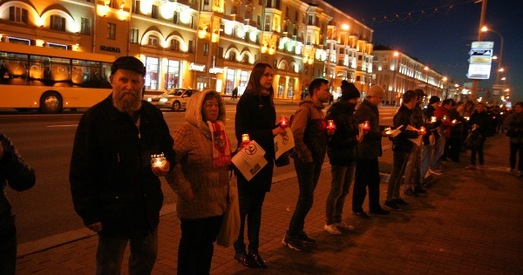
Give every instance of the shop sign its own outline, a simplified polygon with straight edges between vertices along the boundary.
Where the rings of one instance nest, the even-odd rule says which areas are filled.
[[[213,67],[209,69],[209,73],[214,74],[219,74],[223,73],[224,69],[219,67]]]
[[[202,65],[194,63],[195,62],[191,62],[189,68],[192,71],[205,72],[205,69],[206,65]]]

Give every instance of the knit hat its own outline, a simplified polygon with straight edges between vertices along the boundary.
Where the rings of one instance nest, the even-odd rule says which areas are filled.
[[[384,91],[382,87],[378,85],[372,85],[367,93],[367,96],[378,97],[383,97],[384,95]]]
[[[441,101],[439,97],[437,96],[431,96],[429,100],[429,104],[433,104]]]
[[[341,89],[342,93],[340,99],[342,100],[340,101],[344,101],[360,97],[360,93],[354,84],[349,82],[345,80],[342,81]]]
[[[111,70],[111,75],[115,73],[118,69],[122,69],[131,70],[139,73],[143,75],[145,75],[146,70],[144,64],[138,59],[132,56],[122,56],[115,60],[112,65]]]

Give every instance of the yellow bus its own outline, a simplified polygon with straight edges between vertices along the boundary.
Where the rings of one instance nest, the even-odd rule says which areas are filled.
[[[43,113],[60,113],[65,109],[88,108],[107,97],[111,92],[111,87],[109,81],[110,69],[115,56],[82,52],[77,52],[54,48],[30,46],[12,43],[0,43],[0,108],[13,108],[20,110],[37,109]]]

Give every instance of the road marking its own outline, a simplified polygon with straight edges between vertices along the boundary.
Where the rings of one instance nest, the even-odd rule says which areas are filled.
[[[63,124],[61,125],[49,125],[45,127],[50,128],[61,128],[72,127],[76,127],[79,125],[77,124]]]

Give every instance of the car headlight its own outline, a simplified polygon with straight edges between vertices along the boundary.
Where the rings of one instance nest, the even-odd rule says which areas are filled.
[[[160,101],[158,102],[165,103],[169,100],[166,98],[162,98],[158,100]]]

